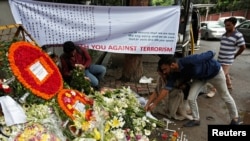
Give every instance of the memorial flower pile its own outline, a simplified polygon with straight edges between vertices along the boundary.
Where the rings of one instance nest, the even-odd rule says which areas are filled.
[[[74,120],[74,126],[79,130],[83,132],[74,140],[79,140],[83,138],[92,138],[96,140],[105,141],[116,140],[123,141],[121,140],[128,141],[148,141],[152,131],[158,126],[164,127],[164,124],[157,120],[147,117],[145,111],[138,101],[134,92],[129,88],[123,88],[119,89],[109,90],[102,93],[97,92],[92,96],[94,100],[93,111],[93,116],[91,120],[87,120],[82,113],[76,112],[74,115],[75,119]]]
[[[7,140],[11,139],[17,141],[27,140],[48,141],[64,141],[69,140],[80,141],[84,140],[95,141],[147,141],[152,140],[151,136],[152,132],[158,127],[165,127],[165,123],[147,116],[145,111],[136,96],[136,93],[129,88],[112,89],[108,89],[100,92],[94,91],[90,87],[88,81],[78,81],[83,72],[79,73],[78,70],[74,70],[75,78],[73,84],[78,87],[73,88],[69,86],[66,87],[63,83],[62,77],[57,67],[45,52],[33,45],[26,42],[22,41],[11,44],[8,54],[5,56],[9,62],[9,65],[5,65],[13,74],[7,77],[15,78],[15,82],[20,82],[20,87],[24,87],[25,92],[17,91],[17,87],[13,88],[14,96],[19,96],[13,99],[20,101],[22,99],[21,103],[27,117],[27,123],[7,127],[4,123],[3,116],[0,119],[1,125],[9,129],[7,133],[3,134],[3,140]],[[6,90],[3,92],[9,92],[10,89],[2,79],[1,83],[0,90]],[[35,98],[44,99],[40,104]],[[32,101],[25,99],[32,96],[33,97]],[[81,87],[77,84],[86,84]]]

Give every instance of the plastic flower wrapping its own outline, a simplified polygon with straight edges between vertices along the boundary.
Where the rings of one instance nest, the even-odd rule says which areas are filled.
[[[51,133],[46,130],[42,125],[37,123],[32,123],[34,124],[30,124],[26,125],[24,129],[15,137],[14,141],[26,141],[33,140],[50,141],[60,141],[60,139],[58,137]]]
[[[31,104],[33,105],[24,104],[23,107],[25,111],[27,118],[27,123],[22,124],[18,124],[10,126],[6,126],[5,121],[3,116],[0,117],[1,131],[1,133],[0,140],[5,141],[26,141],[30,140],[39,141],[65,141],[66,137],[63,135],[62,130],[61,122],[60,118],[56,116],[50,105],[44,104]]]
[[[27,117],[27,123],[10,126],[6,126],[3,116],[1,116],[0,121],[2,128],[0,136],[1,140],[5,141],[26,141],[30,140],[39,141],[67,141],[68,137],[63,132],[66,128],[74,136],[73,141],[85,141],[83,140],[96,141],[148,141],[152,131],[158,126],[166,127],[165,125],[159,121],[147,117],[143,108],[140,104],[134,92],[129,88],[123,88],[119,89],[110,90],[103,92],[97,92],[87,97],[94,99],[93,105],[90,107],[86,107],[86,110],[80,111],[76,110],[73,114],[73,121],[69,116],[68,118],[70,121],[67,126],[63,126],[63,123],[56,113],[53,107],[57,104],[51,102],[40,104],[24,104],[22,105]],[[92,109],[91,117],[85,116],[88,108]]]

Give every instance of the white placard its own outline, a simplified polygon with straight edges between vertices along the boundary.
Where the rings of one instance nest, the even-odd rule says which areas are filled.
[[[80,112],[83,112],[84,113],[86,109],[85,110],[85,105],[79,101],[75,101],[77,102],[73,105],[74,108]]]
[[[30,66],[30,68],[29,68],[32,73],[41,81],[44,80],[44,79],[48,74],[47,70],[46,70],[40,62],[41,61],[37,61],[37,62]]]

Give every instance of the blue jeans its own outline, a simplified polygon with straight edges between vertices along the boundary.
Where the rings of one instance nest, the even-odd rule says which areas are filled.
[[[210,83],[216,88],[217,92],[225,103],[229,111],[230,117],[231,119],[236,118],[238,117],[238,113],[236,105],[234,100],[230,94],[227,87],[226,80],[222,67],[219,72],[216,76],[211,79],[207,80],[208,81],[195,80],[192,82],[191,87],[189,93],[188,100],[192,113],[194,120],[198,120],[200,119],[198,107],[197,102],[197,97],[203,86],[208,82]]]
[[[99,86],[99,81],[103,79],[105,74],[106,74],[106,67],[102,65],[91,64],[89,68],[85,69],[85,76],[89,78],[91,83],[91,86],[95,87]]]

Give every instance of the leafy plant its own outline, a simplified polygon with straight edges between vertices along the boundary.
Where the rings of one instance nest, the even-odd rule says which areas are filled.
[[[1,74],[2,74],[1,78],[4,79],[12,79],[10,78],[14,77],[12,71],[10,70],[8,58],[8,50],[12,43],[17,42],[15,41],[19,41],[15,39],[11,41],[1,41],[0,44],[0,60]],[[12,94],[16,97],[19,97],[23,96],[20,94],[23,94],[28,91],[26,90],[18,80],[14,79],[9,85],[12,89],[13,90]]]
[[[73,89],[75,89],[81,92],[83,92],[88,95],[90,94],[94,94],[92,93],[94,92],[92,87],[91,86],[90,80],[89,80],[85,77],[84,70],[80,69],[81,68],[76,68],[75,70],[74,68],[72,75],[72,79],[70,83],[70,87]]]

